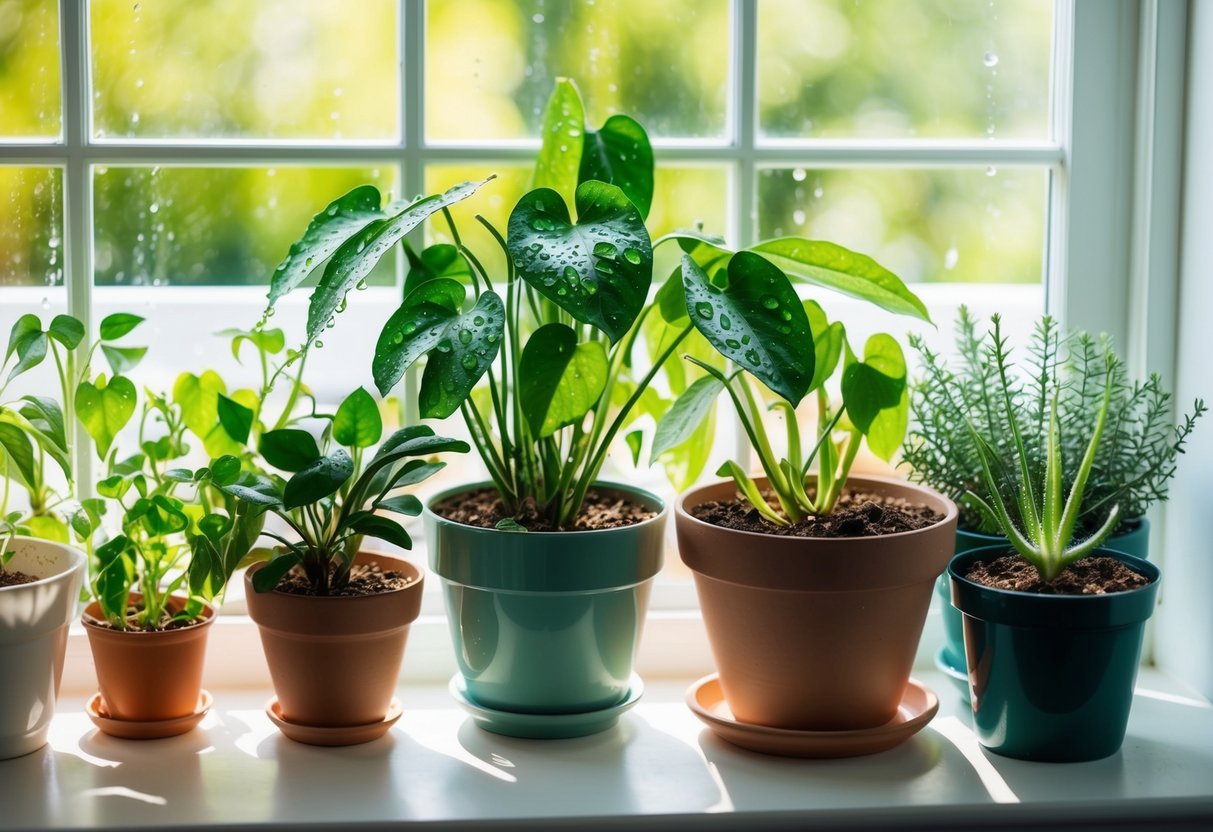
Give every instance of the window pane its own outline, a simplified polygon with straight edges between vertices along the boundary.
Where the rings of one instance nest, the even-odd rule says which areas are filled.
[[[0,0],[0,137],[58,137],[61,132],[61,107],[58,3],[54,0]]]
[[[167,0],[140,3],[129,0],[94,0],[91,5],[91,55],[94,84],[94,130],[101,137],[172,137],[314,139],[390,139],[398,133],[399,103],[397,11],[395,0],[359,0],[355,14],[347,3],[312,0]]]
[[[396,168],[311,168],[284,166],[269,168],[94,167],[96,231],[95,236],[95,274],[98,285],[268,285],[269,276],[314,215],[334,199],[359,184],[371,183],[388,192],[396,191]],[[392,284],[396,275],[390,258],[386,258],[371,275],[371,282]]]
[[[62,169],[47,167],[0,167],[0,287],[16,286],[54,287],[63,285],[64,271]]]
[[[516,202],[530,188],[531,168],[516,165],[469,164],[465,165],[431,165],[426,170],[426,193],[437,193],[457,183],[497,174],[497,178],[472,198],[456,205],[451,210],[462,238],[482,262],[493,278],[505,271],[505,258],[491,236],[473,217],[481,213],[505,236],[509,216]],[[647,224],[653,238],[682,227],[687,228],[702,223],[706,230],[723,234],[727,229],[726,214],[727,170],[720,166],[687,166],[657,167],[654,197]],[[659,252],[654,271],[655,280],[664,279],[677,265],[680,256],[676,246],[668,245]],[[428,235],[432,241],[450,242],[449,230],[443,221],[434,221],[429,224]]]
[[[913,169],[816,170],[797,168],[764,170],[759,177],[759,230],[762,237],[793,235],[833,241],[870,255],[909,282],[1041,283],[1048,172],[1039,168],[927,170]]]
[[[815,138],[840,137],[896,138],[933,137],[1047,138],[1049,129],[1049,74],[1053,17],[1051,0],[990,0],[989,4],[962,0],[765,0],[758,4],[758,92],[761,129],[767,136]]]
[[[513,139],[538,135],[542,112],[556,76],[569,76],[576,81],[586,101],[590,123],[598,126],[612,113],[625,112],[641,121],[652,134],[664,136],[721,136],[724,132],[729,64],[729,12],[727,0],[601,0],[595,3],[549,2],[542,0],[430,0],[427,5],[426,134],[436,140]]]

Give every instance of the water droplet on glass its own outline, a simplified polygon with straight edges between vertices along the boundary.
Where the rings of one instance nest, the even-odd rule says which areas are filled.
[[[704,300],[696,303],[695,308],[697,313],[701,318],[710,319],[714,317],[714,311],[712,305]]]
[[[996,167],[992,166],[988,166],[985,172],[988,177],[993,177],[997,175],[997,171]]]
[[[958,262],[958,250],[954,247],[950,247],[945,254],[943,263],[945,270],[953,270],[956,266]]]
[[[793,170],[792,175],[793,179],[798,182],[806,180],[807,174],[806,169],[801,168],[797,168]]]
[[[814,197],[820,199],[824,194],[824,190],[822,186],[818,186],[814,188],[813,193]]]
[[[533,22],[537,24],[543,23],[546,17],[541,13],[537,13],[532,16]]]
[[[793,213],[793,222],[797,225],[803,225],[806,220],[806,212],[797,208]]]
[[[49,310],[51,305],[48,297],[43,297],[41,301],[41,307],[45,310]]]
[[[986,52],[983,59],[983,64],[987,67],[992,67],[997,66],[999,62],[999,58],[997,54],[993,52]]]

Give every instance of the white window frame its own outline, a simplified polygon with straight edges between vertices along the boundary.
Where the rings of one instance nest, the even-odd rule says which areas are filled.
[[[1150,367],[1169,375],[1174,365],[1175,232],[1178,207],[1178,145],[1182,124],[1182,100],[1169,86],[1184,64],[1186,4],[1172,0],[1056,0],[1050,138],[1042,141],[987,140],[796,140],[763,138],[758,132],[756,90],[758,0],[731,0],[731,75],[724,136],[718,139],[654,139],[660,165],[712,163],[729,167],[729,238],[744,246],[755,241],[758,175],[764,168],[797,166],[926,168],[1035,166],[1049,169],[1048,230],[1042,269],[1046,308],[1068,324],[1113,334],[1128,350],[1135,372]],[[0,165],[57,165],[64,174],[64,236],[67,309],[92,331],[94,324],[92,166],[101,165],[377,164],[399,166],[403,194],[423,193],[426,163],[522,162],[530,159],[538,141],[483,143],[427,141],[424,132],[425,90],[425,3],[421,0],[399,0],[400,130],[392,140],[359,142],[227,140],[163,140],[92,138],[87,2],[59,0],[64,134],[52,140],[0,140]],[[686,656],[679,644],[690,629],[674,624],[651,627],[648,638],[663,656]],[[972,288],[962,284],[917,287],[930,305],[971,300]],[[80,482],[91,482],[92,457],[83,442],[74,449]],[[686,586],[672,607],[694,606]],[[680,621],[698,614],[685,608],[669,615]],[[248,301],[260,302],[261,290],[251,290]]]

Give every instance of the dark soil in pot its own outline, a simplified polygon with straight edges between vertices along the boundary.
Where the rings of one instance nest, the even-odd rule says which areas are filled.
[[[535,504],[524,505],[520,514],[510,514],[506,509],[497,491],[491,488],[483,488],[454,495],[434,504],[430,509],[440,517],[466,525],[484,528],[495,528],[500,521],[510,518],[529,531],[537,532],[605,530],[635,525],[655,517],[657,513],[642,504],[623,497],[618,492],[608,492],[593,488],[589,490],[575,524],[572,529],[557,529],[548,517],[541,516]]]
[[[777,535],[814,538],[870,537],[922,529],[941,521],[944,517],[923,504],[914,504],[903,498],[866,492],[846,491],[839,499],[834,511],[829,516],[812,516],[789,526],[779,526],[766,519],[747,501],[739,497],[720,501],[709,501],[695,506],[689,511],[696,519],[729,529]],[[773,505],[777,504],[773,492],[766,495]]]
[[[355,597],[370,596],[400,590],[406,588],[418,580],[416,576],[395,570],[383,570],[377,562],[370,564],[357,564],[351,569],[348,583],[344,586],[330,591],[328,597]],[[318,597],[312,590],[311,583],[301,568],[295,567],[280,580],[274,591],[294,595]]]
[[[967,579],[993,588],[1041,594],[1076,595],[1097,595],[1127,591],[1148,585],[1150,580],[1112,557],[1089,557],[1071,565],[1051,582],[1045,582],[1033,566],[1019,556],[1004,556],[992,561],[974,563],[965,575]]]
[[[0,572],[0,587],[15,586],[31,583],[40,579],[22,572],[12,571]]]

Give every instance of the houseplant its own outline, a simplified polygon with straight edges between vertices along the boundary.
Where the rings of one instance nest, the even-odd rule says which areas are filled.
[[[1123,742],[1146,619],[1152,614],[1161,575],[1157,567],[1146,560],[1100,547],[1120,522],[1120,503],[1100,507],[1095,530],[1087,536],[1078,533],[1086,493],[1105,432],[1117,418],[1109,415],[1117,382],[1117,360],[1106,354],[1104,379],[1091,424],[1080,420],[1063,428],[1059,416],[1061,398],[1076,391],[1046,386],[1048,424],[1043,455],[1035,457],[1023,437],[1033,422],[1015,407],[1007,346],[996,330],[991,348],[998,373],[993,393],[1001,404],[1015,454],[1007,466],[986,426],[970,421],[966,425],[978,450],[984,496],[969,492],[968,499],[989,523],[1005,535],[1010,543],[957,554],[948,567],[953,603],[962,613],[975,729],[982,744],[997,753],[1022,759],[1071,762],[1097,759],[1114,753]],[[1085,452],[1068,478],[1062,435],[1069,430],[1087,436]]]
[[[420,569],[407,561],[362,548],[367,537],[410,549],[411,539],[400,523],[378,512],[416,516],[423,506],[414,495],[396,493],[399,489],[422,481],[445,465],[428,457],[441,452],[467,452],[467,443],[436,436],[427,426],[410,426],[397,431],[380,444],[382,424],[374,398],[361,387],[344,400],[317,440],[311,433],[294,427],[270,431],[261,436],[260,451],[267,464],[291,475],[287,478],[247,473],[217,484],[220,491],[242,503],[271,513],[287,530],[262,532],[280,545],[275,552],[253,554],[244,578],[249,614],[258,625],[277,697],[267,710],[286,736],[315,744],[346,746],[379,737],[401,714],[393,697],[410,623],[419,615],[423,577]],[[211,472],[222,466],[240,467],[230,455],[212,462]]]
[[[1111,366],[1112,388],[1109,409],[1111,420],[1094,459],[1077,522],[1078,536],[1094,533],[1103,512],[1114,503],[1121,507],[1120,520],[1104,547],[1148,559],[1149,523],[1145,513],[1154,502],[1164,500],[1177,458],[1204,407],[1202,402],[1175,428],[1171,421],[1171,397],[1155,374],[1143,382],[1129,383],[1125,366],[1106,340],[1101,342],[1084,332],[1064,333],[1055,320],[1046,315],[1036,324],[1017,378],[1008,375],[1023,444],[1031,457],[1041,459],[1047,445],[1049,393],[1058,389],[1059,423],[1068,426],[1085,426],[1085,430],[1063,431],[1060,451],[1070,478],[1078,469],[1092,424],[1100,408],[1104,377]],[[969,432],[955,429],[966,420],[983,427],[1006,466],[1013,466],[1015,448],[1002,397],[995,394],[1001,384],[997,345],[1002,341],[1001,322],[996,318],[989,333],[980,333],[973,317],[963,306],[958,313],[956,331],[957,366],[953,369],[917,335],[910,342],[920,358],[924,373],[910,390],[914,421],[902,455],[912,480],[925,483],[957,501],[961,508],[956,545],[957,553],[1006,541],[965,497],[967,490],[982,494],[980,450]],[[937,655],[937,664],[956,679],[964,696],[969,695],[959,613],[950,603],[950,583],[942,576],[937,587],[941,596],[946,640]]]
[[[0,542],[0,760],[28,754],[44,745],[54,711],[69,627],[86,564],[85,553],[69,545],[59,508],[71,490],[72,470],[68,439],[71,422],[65,418],[63,403],[68,401],[84,328],[77,319],[64,315],[56,316],[45,330],[37,316],[25,315],[14,322],[0,369]],[[6,402],[3,394],[12,381],[41,364],[50,351],[59,369],[60,399],[30,395]],[[51,462],[64,475],[61,489],[54,488]],[[15,491],[25,495],[24,507],[16,507]]]
[[[784,272],[770,260],[741,251],[728,261],[725,285],[718,272],[712,279],[691,254],[683,259],[684,315],[717,323],[704,333],[738,368],[728,374],[704,365],[716,393],[727,391],[766,476],[755,481],[734,461],[719,470],[733,480],[691,490],[677,504],[676,519],[681,558],[693,571],[719,674],[719,686],[737,724],[807,732],[875,729],[891,721],[903,697],[934,581],[951,555],[957,509],[946,497],[924,488],[885,479],[850,477],[850,469],[862,443],[887,460],[897,449],[906,428],[906,369],[899,345],[882,333],[868,339],[861,358],[852,353],[842,324],[829,322],[817,302],[800,301]],[[782,458],[770,441],[750,376],[776,394],[788,433]],[[817,402],[817,430],[810,448],[802,442],[795,407],[810,392]],[[696,415],[680,401],[665,418],[673,422],[694,421]],[[831,379],[838,373],[839,407],[831,405]]]

